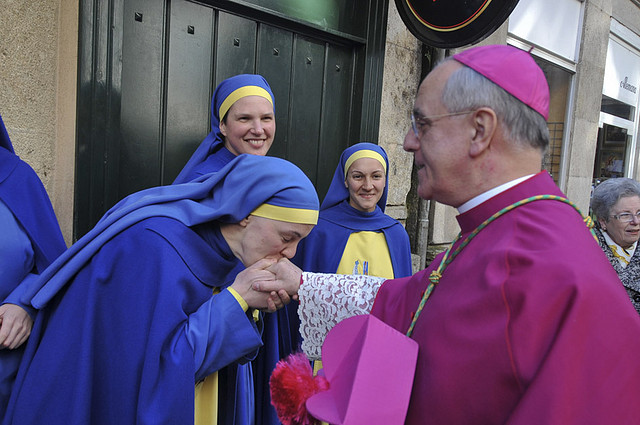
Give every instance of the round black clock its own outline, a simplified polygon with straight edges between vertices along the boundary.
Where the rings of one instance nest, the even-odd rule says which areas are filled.
[[[453,48],[475,43],[485,38],[498,28],[507,18],[517,4],[519,0],[395,0],[396,6],[403,21],[409,30],[422,42],[435,47],[444,48]]]

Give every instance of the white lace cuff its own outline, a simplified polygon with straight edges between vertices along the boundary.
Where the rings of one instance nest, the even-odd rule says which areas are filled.
[[[353,316],[370,313],[380,285],[388,279],[364,275],[349,275],[327,274],[303,272],[303,282],[298,292],[300,303],[298,311],[300,319],[300,332],[303,339],[302,348],[310,360],[319,360],[321,356],[321,348],[327,334],[338,322]]]

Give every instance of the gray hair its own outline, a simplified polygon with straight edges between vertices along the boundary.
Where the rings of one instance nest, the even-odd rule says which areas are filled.
[[[476,109],[482,107],[488,107],[495,111],[498,118],[506,128],[508,137],[518,143],[539,149],[544,154],[549,144],[549,133],[547,124],[543,116],[470,67],[464,66],[452,73],[444,87],[441,100],[449,112],[459,112]],[[453,60],[452,58],[448,58],[444,61]]]
[[[640,183],[632,179],[620,177],[622,178],[610,178],[599,184],[593,191],[591,202],[591,209],[596,218],[608,221],[612,207],[623,197],[637,196],[640,197]]]

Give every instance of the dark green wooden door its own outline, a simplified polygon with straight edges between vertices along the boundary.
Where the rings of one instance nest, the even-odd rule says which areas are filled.
[[[275,94],[277,127],[275,140],[269,154],[289,159],[303,169],[315,184],[321,197],[325,194],[342,149],[354,143],[365,140],[375,141],[377,135],[387,1],[356,0],[364,10],[335,6],[339,13],[362,16],[354,24],[353,30],[318,29],[317,25],[250,5],[238,5],[233,2],[217,2],[213,5],[183,0],[115,0],[108,2],[82,0],[81,5],[81,35],[78,113],[77,168],[74,236],[79,237],[91,228],[108,208],[130,193],[153,186],[171,183],[210,128],[210,103],[213,90],[220,81],[238,73],[260,73],[268,80]],[[361,24],[361,19],[370,19],[371,26]]]

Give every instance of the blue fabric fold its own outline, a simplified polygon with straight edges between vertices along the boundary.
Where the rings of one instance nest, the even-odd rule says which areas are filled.
[[[0,284],[0,304],[9,303],[18,305],[28,312],[32,317],[35,313],[27,299],[23,302],[23,294],[37,275],[43,271],[66,247],[60,228],[48,195],[40,179],[33,169],[16,155],[4,123],[0,115],[0,204],[1,212],[7,214],[1,222],[5,247],[13,252],[1,260],[2,269]],[[3,415],[24,348],[23,346],[13,350],[5,349],[0,351],[0,418]]]

